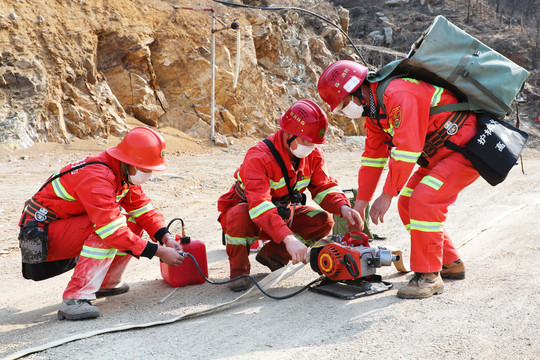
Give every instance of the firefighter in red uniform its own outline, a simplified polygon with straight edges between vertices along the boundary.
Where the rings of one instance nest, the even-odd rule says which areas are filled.
[[[89,302],[97,297],[116,295],[127,292],[130,288],[120,280],[131,256],[152,258],[156,256],[169,265],[178,266],[184,259],[178,254],[183,250],[167,230],[163,216],[152,207],[150,200],[144,193],[140,185],[151,178],[152,172],[168,169],[164,161],[165,141],[159,133],[147,127],[138,127],[131,130],[118,145],[94,156],[90,156],[78,162],[67,165],[51,177],[26,205],[20,222],[21,232],[19,236],[23,261],[23,274],[26,279],[40,280],[51,277],[75,267],[74,272],[63,294],[63,301],[58,312],[58,318],[73,320],[99,317],[99,310]],[[143,229],[155,240],[167,246],[159,246],[155,243],[142,239]],[[42,244],[48,240],[48,251],[43,251]]]
[[[235,183],[227,193],[221,196],[218,202],[219,219],[226,239],[226,249],[230,263],[230,278],[250,274],[249,247],[257,240],[271,240],[264,245],[256,256],[256,260],[273,271],[282,267],[292,260],[293,264],[307,261],[307,246],[330,233],[333,226],[333,219],[328,212],[342,216],[347,220],[349,229],[360,230],[361,217],[356,211],[350,208],[350,204],[344,193],[339,189],[337,181],[328,175],[322,151],[314,145],[325,143],[325,135],[328,125],[327,117],[320,107],[312,101],[303,99],[296,102],[278,119],[281,129],[266,139],[270,146],[261,141],[249,149],[240,168],[234,173]],[[324,210],[301,204],[302,194],[307,188],[310,192],[312,197]],[[231,283],[230,288],[234,291],[246,290],[250,284],[249,279],[245,277]],[[283,161],[284,170],[279,163],[269,146],[273,147]]]
[[[460,154],[443,146],[433,148],[425,147],[426,136],[446,127],[453,143],[462,146],[477,132],[477,123],[475,114],[471,112],[444,112],[430,116],[430,108],[437,105],[457,103],[457,99],[450,91],[424,82],[409,78],[398,78],[390,81],[384,91],[383,104],[378,104],[374,95],[379,84],[365,81],[368,72],[367,68],[351,61],[342,60],[331,64],[322,74],[318,83],[319,94],[333,112],[340,111],[352,120],[367,115],[365,149],[361,159],[361,165],[358,176],[358,193],[355,208],[362,216],[375,191],[383,170],[388,161],[388,174],[381,194],[373,203],[370,210],[370,217],[375,224],[382,223],[393,198],[399,195],[398,208],[401,219],[411,236],[411,269],[416,273],[408,285],[399,289],[397,295],[402,298],[425,298],[442,292],[444,287],[443,278],[464,279],[465,267],[443,226],[449,206],[455,202],[460,191],[475,181],[479,175],[470,162]],[[421,166],[413,173],[417,160]],[[381,105],[385,106],[387,113],[380,111]]]

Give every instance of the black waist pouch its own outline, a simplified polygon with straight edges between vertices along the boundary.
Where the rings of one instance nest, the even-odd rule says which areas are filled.
[[[505,180],[509,172],[516,163],[524,148],[528,139],[528,134],[522,130],[518,129],[507,123],[494,120],[489,115],[481,113],[477,115],[479,129],[476,135],[462,148],[449,141],[444,142],[446,146],[455,151],[462,153],[466,158],[470,160],[474,167],[485,180],[493,186],[498,184]]]
[[[34,220],[30,220],[24,227],[21,227],[18,239],[23,263],[34,264],[41,263],[46,261],[48,249],[48,239],[46,231],[38,226],[38,222]]]
[[[27,221],[25,226],[21,228],[19,236],[19,244],[21,252],[22,262],[22,273],[24,278],[29,280],[40,281],[59,275],[74,268],[79,258],[65,259],[46,262],[48,250],[48,239],[46,231],[37,225],[37,221]]]
[[[30,280],[39,281],[54,277],[70,270],[74,268],[78,261],[78,257],[75,258],[59,260],[40,263],[34,264],[22,263],[22,273],[24,278]]]

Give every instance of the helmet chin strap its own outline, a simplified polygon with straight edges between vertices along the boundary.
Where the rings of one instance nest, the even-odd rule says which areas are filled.
[[[287,145],[290,147],[292,142],[297,138],[297,135],[293,135],[291,138],[286,141]]]
[[[367,113],[367,101],[363,95],[361,89],[361,87],[359,87],[359,88],[349,94],[351,95],[358,98],[360,102],[361,106],[365,109],[363,109],[364,113]]]

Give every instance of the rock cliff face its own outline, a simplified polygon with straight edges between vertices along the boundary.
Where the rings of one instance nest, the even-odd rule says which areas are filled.
[[[211,22],[213,8],[216,29],[225,29],[215,33],[215,136],[265,136],[276,129],[278,116],[296,99],[311,98],[323,105],[316,91],[317,78],[327,64],[338,58],[353,58],[345,46],[345,37],[334,27],[315,17],[295,11],[266,11],[228,7],[211,1],[107,0],[62,0],[54,1],[4,0],[0,5],[0,143],[9,148],[22,148],[43,141],[69,142],[72,137],[105,137],[109,134],[122,135],[127,129],[126,121],[131,116],[146,124],[157,127],[170,125],[200,139],[211,135]],[[348,24],[348,11],[337,12],[332,3],[317,1],[302,1],[303,8],[315,8],[335,23]],[[332,119],[332,132],[358,134],[358,126],[344,118]],[[240,61],[237,87],[233,86],[236,69],[236,54],[240,49]],[[237,46],[237,32],[229,27],[235,19],[240,27],[240,47]],[[279,5],[299,6],[293,0]]]
[[[327,65],[338,59],[359,60],[340,31],[319,18],[296,10],[267,11],[227,6],[208,0],[56,0],[52,1],[4,0],[0,3],[0,145],[10,148],[23,148],[42,141],[68,142],[74,137],[83,138],[125,134],[131,116],[152,127],[172,126],[194,137],[208,139],[211,134],[211,69],[212,65],[211,20],[215,16],[215,70],[215,142],[226,143],[226,138],[248,136],[264,137],[277,129],[277,119],[296,99],[309,98],[324,106],[316,91],[317,78]],[[360,7],[355,1],[285,0],[278,2],[243,0],[242,4],[261,6],[300,7],[319,13],[347,31],[349,26],[367,61],[376,68],[404,55],[375,45],[389,46],[401,52],[428,26],[436,12],[457,9],[456,1],[435,1],[437,9],[414,2],[365,0]],[[330,136],[362,134],[362,124],[330,113]],[[525,48],[501,48],[495,38],[495,47],[525,67],[519,59]],[[240,31],[240,45],[237,44],[237,31],[230,27],[235,19]],[[236,58],[240,50],[237,84],[235,88]],[[524,95],[534,98],[534,84]],[[538,71],[531,76],[537,83]]]

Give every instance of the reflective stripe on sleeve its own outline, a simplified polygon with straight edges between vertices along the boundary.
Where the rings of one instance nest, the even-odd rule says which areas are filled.
[[[388,158],[375,158],[361,157],[361,166],[372,167],[383,167],[387,164]]]
[[[67,201],[76,201],[76,199],[68,193],[61,183],[59,177],[52,181],[52,183],[53,189],[56,195],[61,199]],[[56,172],[53,176],[57,176],[59,172]]]
[[[116,200],[117,204],[124,196],[125,198],[125,196],[129,190],[129,188],[125,189],[124,189],[121,194],[117,195],[116,196]]]
[[[342,193],[341,189],[337,186],[335,186],[319,193],[315,196],[314,201],[318,204],[320,204],[329,193]]]
[[[251,219],[254,219],[259,216],[263,213],[276,207],[275,206],[272,202],[266,201],[264,201],[257,206],[249,210],[249,214]]]
[[[395,160],[397,161],[401,161],[411,163],[416,163],[421,154],[421,152],[413,152],[401,150],[393,149],[391,153],[391,157]]]
[[[410,234],[411,230],[411,226],[410,224],[406,224],[404,225],[408,233]]]
[[[123,226],[127,226],[126,218],[125,216],[121,216],[121,217],[104,226],[100,228],[95,231],[97,235],[98,235],[103,239],[111,235],[117,230]]]
[[[444,183],[444,182],[434,177],[427,175],[429,176],[426,176],[419,182],[426,185],[436,190],[439,190],[440,188]]]
[[[83,246],[80,255],[84,257],[102,260],[108,258],[114,258],[117,252],[117,250],[113,248],[106,249],[100,248],[96,248],[84,245]]]
[[[405,187],[401,190],[400,195],[406,197],[411,197],[412,193],[413,193],[413,189],[406,187]]]
[[[235,245],[239,245],[250,246],[255,243],[255,242],[258,238],[258,236],[252,237],[247,237],[243,238],[239,237],[233,237],[226,234],[225,235],[226,243],[228,244]]]
[[[130,215],[134,218],[136,218],[145,213],[155,208],[150,204],[147,204],[147,205],[135,210],[130,211],[129,214]]]
[[[440,87],[434,86],[435,90],[431,100],[431,107],[437,106],[439,102],[440,102],[442,94],[444,90],[444,89]]]
[[[410,226],[410,231],[415,230],[423,232],[442,232],[443,228],[443,223],[439,222],[435,222],[421,221],[411,219]]]

